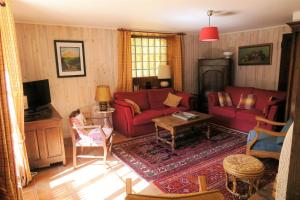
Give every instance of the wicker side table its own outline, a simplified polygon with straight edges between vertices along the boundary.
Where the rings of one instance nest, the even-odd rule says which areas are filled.
[[[243,154],[237,154],[235,155],[231,155],[225,158],[223,162],[223,165],[226,176],[226,189],[232,194],[240,198],[246,198],[250,196],[253,192],[253,187],[257,192],[259,185],[259,181],[263,174],[264,170],[264,166],[262,162],[255,158],[255,157]],[[238,193],[237,189],[238,185],[238,180],[244,182],[245,182],[249,185],[248,192],[249,193],[242,194]],[[232,183],[232,187],[229,186],[230,181]]]

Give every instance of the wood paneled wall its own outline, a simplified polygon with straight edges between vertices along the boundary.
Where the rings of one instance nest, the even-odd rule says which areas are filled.
[[[184,91],[190,92],[193,93],[198,93],[198,69],[197,67],[199,58],[207,58],[211,56],[211,43],[205,42],[200,42],[198,38],[199,37],[198,33],[191,33],[184,36],[184,71],[183,69],[184,74]]]
[[[71,111],[77,108],[85,107],[94,103],[95,87],[100,84],[105,84],[110,85],[112,93],[116,87],[117,69],[117,31],[113,30],[93,28],[44,25],[16,23],[16,27],[23,81],[30,81],[42,79],[49,79],[52,103],[64,119],[64,129],[65,137],[69,137],[69,133],[67,127],[67,118]],[[84,41],[86,68],[87,77],[57,78],[54,48],[54,40],[79,40]]]
[[[220,40],[212,43],[212,57],[223,57],[223,51],[229,51],[233,52],[234,65],[235,69],[235,86],[247,86],[260,88],[265,89],[277,90],[279,76],[280,62],[281,48],[282,34],[287,33],[291,31],[289,27],[285,25],[281,26],[260,29],[256,30],[252,30],[241,32],[229,33],[220,35]],[[238,47],[248,45],[262,44],[265,43],[273,43],[273,47],[272,64],[270,65],[239,66],[237,57],[238,55]]]

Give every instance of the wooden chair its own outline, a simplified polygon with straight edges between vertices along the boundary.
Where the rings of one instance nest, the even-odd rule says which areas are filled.
[[[199,185],[199,192],[192,193],[186,194],[169,194],[153,195],[137,194],[133,194],[132,191],[132,183],[131,179],[126,179],[126,196],[125,200],[165,200],[169,199],[186,200],[224,200],[224,197],[222,193],[221,193],[217,190],[207,191],[207,188],[205,176],[200,176],[198,177]]]
[[[104,128],[100,125],[95,125],[92,123],[92,119],[91,117],[87,117],[87,118],[82,114],[78,108],[77,110],[73,111],[69,116],[70,131],[72,139],[73,151],[73,165],[75,169],[77,166],[77,147],[81,147],[82,151],[84,147],[102,147],[104,152],[104,161],[106,161],[108,151],[111,151],[112,146],[113,134],[113,129],[111,128]],[[86,123],[89,121],[91,123]]]
[[[280,154],[284,138],[287,133],[288,129],[292,123],[292,119],[287,122],[276,122],[257,116],[256,117],[257,124],[255,128],[249,132],[247,141],[247,145],[246,154],[251,155],[262,158],[270,158],[279,159]],[[284,126],[280,132],[277,132],[261,128],[261,123],[271,124],[269,125],[278,126]]]

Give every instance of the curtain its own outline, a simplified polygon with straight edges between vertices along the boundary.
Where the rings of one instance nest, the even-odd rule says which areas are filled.
[[[6,88],[10,117],[12,135],[14,139],[14,151],[18,176],[20,179],[19,181],[23,186],[28,184],[32,179],[30,171],[25,143],[24,124],[24,110],[23,93],[21,73],[16,37],[15,26],[13,15],[11,10],[10,1],[6,0],[6,7],[0,7],[0,25],[2,53],[4,66],[4,70],[6,75]]]
[[[184,46],[183,39],[183,34],[180,34],[169,37],[168,38],[168,45],[167,49],[168,47],[167,53],[168,51],[168,64],[171,66],[172,70],[173,88],[177,91],[182,91],[183,87],[183,44]]]
[[[11,126],[9,113],[8,108],[8,99],[6,93],[7,89],[6,88],[5,73],[3,57],[2,51],[2,47],[0,44],[0,199],[4,199],[11,200],[17,199],[18,190],[15,169],[13,146]],[[1,41],[1,33],[0,35],[0,43]]]
[[[132,58],[131,45],[131,31],[125,30],[118,30],[118,91],[124,91],[129,92],[133,90],[132,81],[132,61],[131,56]]]

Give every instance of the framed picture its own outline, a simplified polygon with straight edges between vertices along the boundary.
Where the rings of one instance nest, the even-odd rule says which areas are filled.
[[[272,61],[272,43],[267,43],[269,44],[263,44],[247,46],[243,46],[239,47],[238,56],[238,65],[270,65]]]
[[[57,70],[57,77],[60,78],[71,77],[75,77],[86,76],[85,62],[84,53],[84,45],[83,41],[70,41],[56,40],[54,41],[55,49],[56,62]]]

